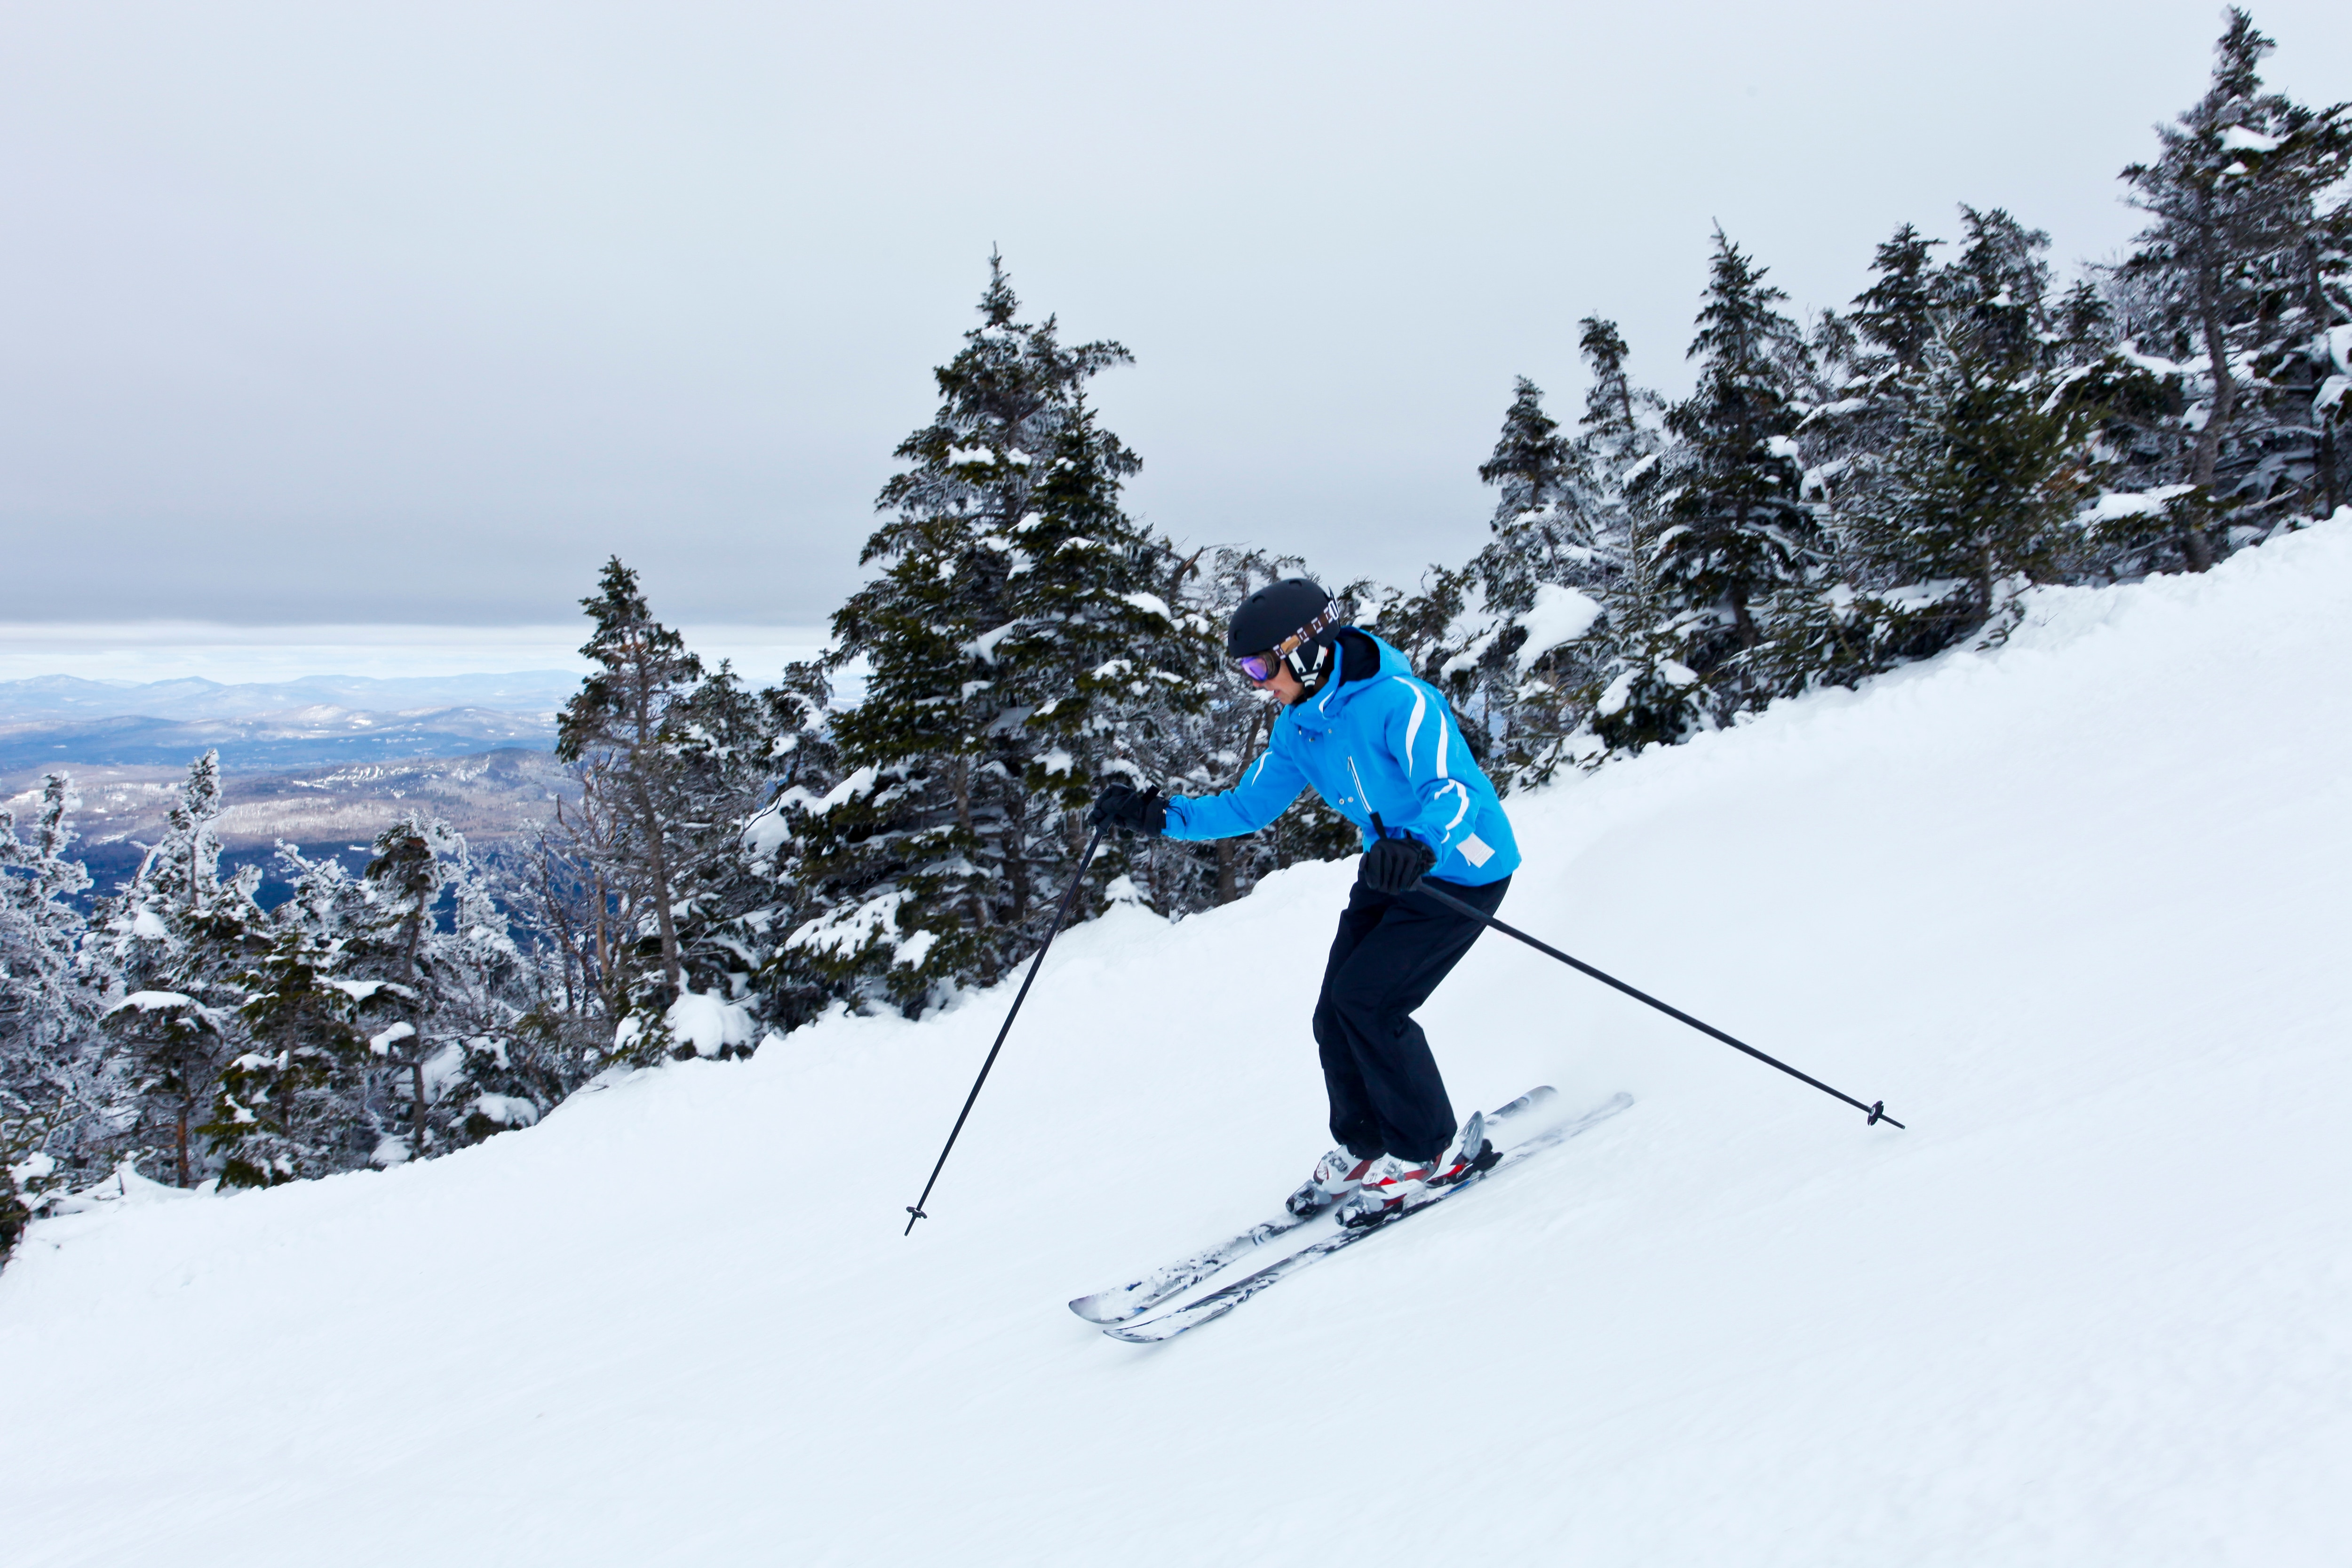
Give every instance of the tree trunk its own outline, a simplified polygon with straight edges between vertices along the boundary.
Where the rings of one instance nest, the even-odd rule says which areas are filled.
[[[682,971],[670,893],[671,885],[663,828],[641,776],[633,768],[630,787],[636,803],[646,837],[646,853],[666,978],[672,1002],[683,994]]]
[[[659,724],[651,706],[656,678],[646,637],[640,628],[634,636],[629,648],[634,678],[628,698],[635,733],[626,750],[627,784],[644,832],[666,981],[672,1002],[683,994],[682,970],[672,908],[671,885],[665,835],[646,781],[659,745]]]
[[[427,1137],[426,1089],[423,1069],[424,1065],[423,1038],[419,1036],[414,1047],[411,1066],[413,1096],[413,1130],[415,1146],[413,1156],[420,1159],[425,1156]]]
[[[175,1145],[177,1185],[184,1190],[191,1186],[190,1136],[193,1094],[184,1095],[177,1113],[175,1130]]]
[[[616,961],[617,937],[614,930],[611,905],[614,894],[599,874],[593,881],[595,911],[594,952],[597,968],[597,987],[608,1018],[619,1016],[623,997],[619,978],[621,967]]]
[[[1740,587],[1734,587],[1727,595],[1735,621],[1735,626],[1743,648],[1754,648],[1761,639],[1748,605],[1746,590]]]
[[[2192,481],[2210,500],[2222,434],[2234,412],[2237,388],[2228,368],[2226,331],[2221,321],[2218,263],[2208,255],[2200,256],[2197,270],[2200,315],[2215,389],[2208,417],[2194,447]],[[2183,544],[2190,570],[2202,574],[2213,562],[2212,548],[2201,527],[2192,522],[2184,530]]]
[[[2306,283],[2306,305],[2315,339],[2312,351],[2307,354],[2311,366],[2310,383],[2315,398],[2327,374],[2316,353],[2320,335],[2326,331],[2330,312],[2323,285],[2316,242],[2307,237],[2303,247]],[[2318,434],[2315,451],[2315,468],[2324,503],[2323,517],[2332,516],[2339,504],[2335,441],[2336,410],[2318,412]]]
[[[2323,492],[2324,507],[2323,516],[2333,516],[2341,503],[2339,500],[2335,445],[2335,417],[2332,410],[2322,418],[2316,456]]]
[[[977,838],[971,802],[970,770],[968,759],[959,756],[950,765],[950,779],[959,828],[970,837]],[[991,924],[985,894],[981,885],[975,882],[970,892],[969,903],[975,929],[987,929]]]
[[[1232,839],[1218,839],[1214,845],[1216,877],[1213,901],[1218,907],[1232,903],[1237,896],[1236,880],[1236,858]]]
[[[1030,900],[1029,858],[1024,851],[1026,841],[1026,823],[1021,809],[1022,798],[1017,790],[1008,795],[1005,805],[1006,826],[1004,837],[1005,869],[1011,891],[1013,928],[1018,930],[1026,920]]]
[[[968,760],[958,756],[950,765],[950,780],[959,828],[968,835],[973,833],[973,821],[971,805]]]
[[[413,1040],[412,1056],[414,1157],[423,1158],[425,1151],[425,1089],[423,1073],[424,1009],[421,996],[412,995],[408,1006]],[[413,993],[416,991],[416,958],[428,908],[420,901],[410,916],[404,952],[403,982]]]

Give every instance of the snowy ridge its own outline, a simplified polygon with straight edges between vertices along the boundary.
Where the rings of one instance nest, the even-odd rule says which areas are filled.
[[[1504,917],[1822,1077],[1899,1109],[1913,1130],[1895,1133],[1509,943],[1485,941],[1423,1015],[1462,1108],[1549,1080],[1573,1104],[1628,1089],[1642,1105],[1458,1207],[1308,1272],[1216,1330],[1155,1350],[1115,1344],[1063,1310],[1065,1297],[1264,1214],[1320,1151],[1320,1097],[1306,1011],[1348,865],[1294,868],[1234,907],[1172,927],[1129,905],[1058,942],[915,1237],[898,1230],[1006,1005],[1009,986],[924,1022],[833,1016],[741,1062],[689,1061],[573,1098],[540,1126],[429,1163],[217,1201],[142,1190],[39,1226],[0,1280],[0,1501],[12,1565],[186,1563],[1331,1563],[1454,1556],[1598,1564],[2307,1564],[2338,1560],[2352,1436],[2352,1165],[2344,880],[2352,858],[2352,694],[2329,676],[2352,595],[2352,517],[2179,579],[2043,595],[2006,648],[1953,655],[1511,804],[1527,858]]]
[[[177,721],[251,718],[307,708],[403,712],[448,709],[476,709],[543,715],[561,707],[581,684],[578,673],[558,670],[530,670],[509,673],[377,678],[341,675],[312,676],[289,681],[225,684],[194,677],[140,683],[55,675],[0,682],[0,721],[66,718],[96,719],[129,715]]]

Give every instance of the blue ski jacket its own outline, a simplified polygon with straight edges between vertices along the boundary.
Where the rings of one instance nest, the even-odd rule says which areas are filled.
[[[1165,836],[1188,841],[1236,837],[1266,826],[1310,784],[1331,807],[1360,827],[1366,846],[1378,835],[1373,818],[1390,837],[1409,836],[1428,844],[1438,856],[1430,876],[1474,887],[1501,880],[1520,864],[1515,838],[1496,792],[1476,764],[1442,693],[1412,675],[1409,663],[1397,650],[1373,637],[1381,658],[1376,674],[1354,680],[1332,680],[1320,695],[1281,710],[1266,750],[1229,790],[1207,797],[1173,797],[1169,801]]]

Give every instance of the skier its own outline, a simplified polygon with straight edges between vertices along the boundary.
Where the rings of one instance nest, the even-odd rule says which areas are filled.
[[[1251,834],[1276,819],[1307,784],[1362,831],[1364,847],[1356,883],[1329,952],[1312,1022],[1329,1100],[1332,1149],[1288,1201],[1294,1215],[1335,1205],[1344,1226],[1378,1224],[1426,1187],[1452,1184],[1493,1159],[1478,1116],[1459,1127],[1423,1031],[1411,1016],[1471,947],[1484,926],[1412,890],[1425,875],[1455,898],[1491,915],[1498,908],[1520,857],[1496,792],[1476,765],[1443,695],[1416,678],[1399,651],[1342,620],[1342,606],[1311,579],[1291,578],[1255,592],[1236,610],[1228,630],[1228,652],[1246,678],[1282,704],[1266,748],[1231,789],[1207,797],[1166,797],[1117,782],[1100,791],[1089,823],[1191,841]]]

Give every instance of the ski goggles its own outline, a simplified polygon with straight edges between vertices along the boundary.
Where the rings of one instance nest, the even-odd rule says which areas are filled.
[[[1251,681],[1260,683],[1270,680],[1281,665],[1281,655],[1269,650],[1264,653],[1244,657],[1237,661],[1238,669]]]

